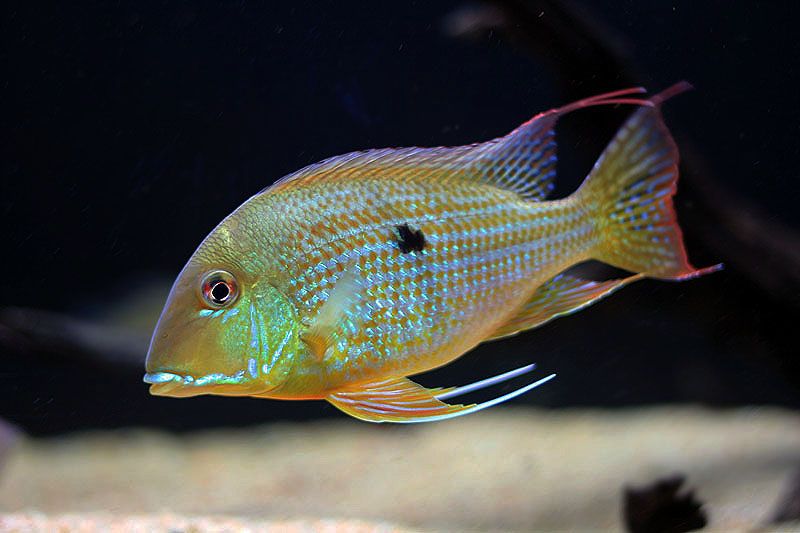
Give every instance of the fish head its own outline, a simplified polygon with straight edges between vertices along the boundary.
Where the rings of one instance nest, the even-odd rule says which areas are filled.
[[[234,396],[257,396],[278,389],[288,379],[299,345],[299,325],[294,307],[286,296],[263,276],[254,272],[257,268],[229,259],[235,255],[215,253],[214,247],[204,243],[186,265],[173,286],[154,332],[147,355],[144,381],[150,384],[150,394],[183,397],[207,394]],[[218,257],[229,257],[228,261],[220,261]]]

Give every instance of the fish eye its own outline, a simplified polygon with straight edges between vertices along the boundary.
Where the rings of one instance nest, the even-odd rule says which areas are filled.
[[[201,295],[204,302],[209,306],[213,308],[222,308],[231,305],[236,299],[238,295],[238,286],[233,275],[228,272],[220,270],[216,270],[210,272],[204,276],[202,284]]]

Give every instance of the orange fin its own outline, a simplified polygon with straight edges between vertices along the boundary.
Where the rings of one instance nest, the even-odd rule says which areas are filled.
[[[621,279],[614,279],[600,282],[581,279],[567,274],[560,274],[538,288],[531,299],[524,306],[516,316],[496,330],[487,340],[488,341],[514,335],[518,333],[541,325],[551,320],[577,311],[610,294],[625,285],[644,277],[641,273]]]
[[[459,395],[502,382],[531,371],[534,365],[528,366],[463,387],[443,389],[428,389],[406,378],[393,378],[376,382],[361,384],[357,386],[337,391],[326,398],[335,407],[356,418],[371,422],[417,423],[443,420],[460,416],[479,411],[508,400],[525,393],[554,378],[553,374],[504,395],[479,404],[449,404],[440,400]]]
[[[662,279],[684,279],[705,273],[708,269],[698,270],[689,263],[676,217],[672,199],[677,189],[679,154],[673,138],[665,125],[659,107],[665,100],[690,88],[689,83],[681,82],[651,98],[648,106],[641,107],[624,123],[595,164],[593,169],[575,196],[593,211],[596,225],[601,239],[593,254],[594,258],[623,269]]]

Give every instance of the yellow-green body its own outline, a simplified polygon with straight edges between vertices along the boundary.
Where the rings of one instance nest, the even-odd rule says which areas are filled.
[[[434,179],[397,179],[390,168],[369,168],[380,175],[373,178],[319,181],[302,188],[271,190],[250,200],[230,218],[240,227],[271,228],[261,234],[252,234],[243,240],[252,249],[242,270],[271,272],[270,280],[294,305],[300,324],[311,325],[325,299],[347,269],[361,273],[363,291],[357,331],[338,333],[336,342],[321,359],[309,354],[300,354],[289,381],[276,393],[286,397],[323,397],[343,385],[385,377],[412,375],[446,364],[482,341],[507,320],[541,284],[569,266],[587,259],[595,238],[594,224],[578,202],[567,200],[535,203],[522,200],[515,194],[486,184],[458,180],[443,185]],[[422,252],[401,253],[398,248],[397,226],[406,224],[423,232],[427,244]],[[209,243],[209,253],[214,254],[213,243]]]
[[[206,393],[292,399],[327,399],[344,411],[367,420],[417,421],[439,419],[476,408],[442,403],[440,392],[419,387],[405,377],[446,364],[485,340],[515,333],[576,310],[642,275],[676,279],[698,274],[686,260],[671,203],[677,177],[677,151],[656,109],[659,101],[621,99],[635,89],[604,95],[539,115],[505,137],[472,146],[373,150],[340,156],[303,169],[249,199],[221,223],[198,248],[176,282],[151,344],[146,377],[157,394],[184,396]],[[644,106],[622,127],[582,188],[566,199],[544,202],[555,174],[554,124],[559,116],[580,106],[633,102]],[[592,258],[639,273],[621,280],[594,282],[560,275],[566,268]],[[226,283],[218,295],[206,281],[209,275]]]

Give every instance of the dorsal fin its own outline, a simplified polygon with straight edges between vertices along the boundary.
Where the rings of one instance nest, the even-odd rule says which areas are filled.
[[[280,179],[261,192],[281,190],[328,180],[370,178],[390,175],[395,179],[457,179],[462,177],[467,163],[466,157],[477,144],[452,147],[408,147],[375,149],[353,152],[329,158],[301,169]]]
[[[470,163],[470,173],[478,176],[481,181],[499,188],[515,192],[527,200],[538,201],[544,200],[554,187],[554,181],[556,173],[556,145],[554,128],[559,115],[555,113],[548,113],[536,117],[525,123],[507,135],[477,146],[473,149],[474,158]]]
[[[354,152],[331,158],[309,166],[281,179],[269,188],[283,188],[337,178],[355,178],[391,174],[396,179],[474,180],[518,193],[522,197],[529,200],[543,200],[554,186],[556,158],[556,147],[554,127],[558,117],[557,113],[550,112],[535,117],[507,135],[480,144],[451,147],[422,148],[418,147],[390,148]]]
[[[636,93],[645,92],[640,88],[630,88],[588,98],[537,115],[507,135],[482,143],[462,146],[422,148],[418,147],[377,149],[350,153],[330,158],[306,167],[283,178],[261,192],[270,192],[310,184],[324,180],[372,178],[391,175],[394,180],[477,181],[515,192],[524,199],[536,201],[544,199],[552,189],[555,176],[556,150],[554,127],[559,117],[568,112],[589,106],[618,104],[653,105],[649,101],[630,97]]]
[[[523,124],[507,135],[476,146],[473,150],[474,159],[471,163],[471,171],[479,180],[505,190],[511,190],[526,200],[535,201],[545,200],[554,187],[554,181],[556,174],[556,153],[555,126],[559,118],[565,114],[575,110],[591,106],[617,104],[651,105],[648,101],[628,97],[632,94],[645,92],[643,88],[630,88],[594,96],[539,114]]]

